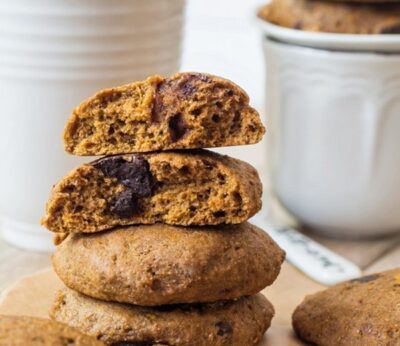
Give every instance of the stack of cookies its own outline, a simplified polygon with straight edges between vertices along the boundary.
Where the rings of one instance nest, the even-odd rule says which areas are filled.
[[[285,254],[266,233],[246,221],[260,210],[262,187],[256,170],[247,163],[199,148],[257,143],[263,137],[264,130],[257,112],[249,106],[249,99],[245,92],[231,82],[214,76],[197,73],[181,73],[169,78],[151,77],[144,81],[102,91],[84,102],[74,110],[64,133],[65,148],[70,153],[78,155],[106,155],[96,161],[82,165],[65,176],[53,189],[43,222],[48,229],[57,233],[58,246],[53,258],[54,269],[67,287],[59,292],[50,314],[53,319],[67,324],[110,345],[169,345],[204,346],[215,345],[248,346],[257,344],[269,326],[274,313],[273,307],[259,292],[274,281],[278,275]]]
[[[322,0],[273,0],[260,10],[259,16],[267,21],[280,26],[301,30],[319,32],[324,32],[346,34],[400,34],[400,3],[396,0],[334,0],[330,1]]]

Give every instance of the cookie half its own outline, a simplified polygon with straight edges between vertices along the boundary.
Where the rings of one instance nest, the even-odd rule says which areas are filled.
[[[85,335],[73,328],[61,323],[55,321],[33,317],[21,316],[8,316],[0,315],[0,345],[5,346],[23,346],[27,345],[32,346],[64,346],[68,345],[79,346],[104,346],[104,343],[90,336]]]
[[[246,93],[232,82],[215,76],[199,73],[180,73],[168,78],[153,76],[143,81],[101,91],[78,106],[73,112],[64,132],[65,151],[78,155],[103,155],[175,149],[202,148],[249,144],[260,142],[265,131],[257,111],[249,106],[249,99]]]
[[[237,224],[245,221],[261,209],[262,186],[256,170],[245,162],[203,150],[198,150],[193,152],[168,152],[106,157],[73,170],[55,186],[47,206],[47,211],[42,223],[50,230],[56,232],[94,232],[109,229],[119,225],[164,223],[175,225],[194,225]]]
[[[360,34],[400,34],[400,3],[372,4],[367,4],[332,1],[308,0],[272,0],[272,2],[261,9],[259,13],[260,17],[274,24],[290,28],[308,31],[337,33]]]
[[[168,306],[153,308],[105,302],[88,297],[67,288],[58,292],[55,302],[50,312],[51,318],[77,328],[83,332],[96,337],[109,345],[163,345],[186,346],[226,346],[250,346],[255,345],[259,342],[270,325],[274,312],[273,306],[265,297],[260,294],[246,298],[244,297],[236,301],[227,301],[210,304],[203,304]]]
[[[318,293],[306,297],[304,301],[297,307],[293,315],[293,327],[300,338],[315,345],[333,346],[358,345],[398,345],[400,338],[400,269],[396,269],[363,277],[340,284]]]
[[[53,258],[54,269],[63,282],[69,287],[87,295],[104,300],[148,306],[182,303],[212,302],[220,300],[227,300],[257,293],[275,280],[279,273],[285,254],[265,232],[247,222],[239,225],[232,225],[196,228],[167,226],[162,224],[133,226],[89,235],[81,234],[71,234],[58,246]]]

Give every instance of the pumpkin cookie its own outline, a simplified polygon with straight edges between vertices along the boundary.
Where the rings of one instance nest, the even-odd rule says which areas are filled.
[[[260,17],[271,23],[285,27],[308,31],[356,34],[396,34],[400,33],[400,3],[380,4],[363,4],[334,1],[306,0],[272,0],[272,2],[261,9],[259,13]]]
[[[50,320],[32,317],[18,316],[0,316],[0,346],[64,346],[68,345],[79,346],[101,346],[105,344],[92,337],[82,334],[78,331],[64,324]]]
[[[67,323],[83,332],[96,337],[109,345],[163,345],[186,346],[221,346],[225,345],[234,346],[252,346],[258,343],[269,326],[274,313],[273,307],[265,297],[259,294],[247,298],[243,297],[236,301],[226,301],[209,304],[176,305],[153,308],[115,303],[105,302],[88,297],[68,289],[64,289],[58,293],[55,303],[50,312],[51,317],[58,321]]]
[[[162,224],[134,226],[93,234],[71,234],[58,247],[53,257],[53,265],[56,272],[63,282],[69,287],[87,295],[98,299],[149,306],[181,303],[208,302],[232,299],[257,293],[275,280],[279,273],[285,254],[265,232],[247,222],[242,224],[195,228],[167,226]]]
[[[259,177],[255,169],[245,162],[203,150],[196,151],[168,152],[106,157],[91,163],[83,165],[71,172],[55,186],[47,206],[47,212],[42,222],[51,231],[64,233],[79,232],[89,233],[109,229],[119,225],[164,223],[175,225],[212,225],[225,223],[234,224],[244,222],[260,210],[262,189]]]
[[[399,345],[400,335],[400,268],[390,271],[366,276],[337,285],[315,294],[306,297],[304,301],[298,306],[293,315],[293,327],[300,338],[315,345],[333,346],[362,345]]]
[[[203,148],[249,144],[260,142],[265,131],[257,111],[249,106],[249,99],[246,93],[232,82],[215,76],[199,73],[180,73],[168,78],[157,76],[149,77],[147,80],[101,91],[78,106],[73,112],[64,132],[65,151],[78,155],[106,155],[174,149]]]

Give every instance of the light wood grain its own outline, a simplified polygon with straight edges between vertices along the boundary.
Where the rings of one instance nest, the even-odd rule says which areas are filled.
[[[22,277],[33,273],[50,266],[50,254],[41,254],[18,249],[9,245],[0,237],[0,292],[13,283]]]
[[[272,325],[260,346],[282,345],[293,346],[302,344],[294,337],[291,326],[291,314],[296,305],[300,302],[305,294],[312,293],[323,287],[310,280],[296,270],[288,264],[284,264],[281,274],[275,284],[263,292],[275,306],[276,314]],[[58,288],[62,287],[62,284],[51,269],[48,269],[22,279],[4,292],[0,300],[0,314],[17,315],[26,315],[42,317],[47,317],[48,311],[53,301],[54,295]]]

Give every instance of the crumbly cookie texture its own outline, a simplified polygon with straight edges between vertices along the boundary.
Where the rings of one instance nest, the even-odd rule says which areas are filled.
[[[56,320],[67,323],[83,332],[96,337],[109,345],[153,345],[196,346],[252,346],[258,343],[269,326],[274,313],[273,305],[261,294],[241,298],[236,301],[226,301],[209,304],[201,304],[169,306],[165,306],[154,308],[105,302],[88,297],[67,288],[59,292],[50,313],[51,317]]]
[[[90,336],[85,335],[73,328],[64,324],[55,321],[33,317],[21,316],[8,316],[0,315],[0,346],[65,346],[69,345],[78,346],[104,346],[104,343]]]
[[[256,170],[245,162],[203,150],[195,151],[167,152],[106,157],[91,163],[83,165],[71,172],[56,185],[48,202],[46,214],[42,222],[49,230],[62,233],[81,232],[89,233],[109,229],[119,225],[164,223],[175,225],[212,225],[225,223],[234,224],[244,222],[261,209],[262,186]]]
[[[132,226],[94,234],[71,234],[58,247],[52,259],[55,271],[64,283],[71,288],[92,297],[104,300],[148,306],[184,303],[197,303],[233,299],[257,293],[274,281],[278,275],[285,256],[283,251],[276,244],[264,231],[247,222],[237,225],[193,227],[179,227],[160,224]]]
[[[366,4],[332,1],[308,0],[272,0],[272,2],[261,9],[259,13],[260,17],[274,24],[290,28],[309,31],[339,33],[360,34],[396,34],[400,33],[400,3],[372,4]]]
[[[199,73],[180,73],[168,78],[157,76],[150,76],[147,80],[101,91],[78,106],[72,113],[64,132],[65,151],[77,155],[106,155],[174,149],[203,148],[250,144],[259,142],[265,131],[257,111],[249,106],[249,98],[243,90],[232,82],[215,76]]]
[[[330,346],[365,345],[399,345],[400,335],[400,268],[389,271],[366,276],[337,285],[315,294],[306,297],[304,301],[297,307],[293,315],[293,327],[300,338],[307,342],[318,345]]]

